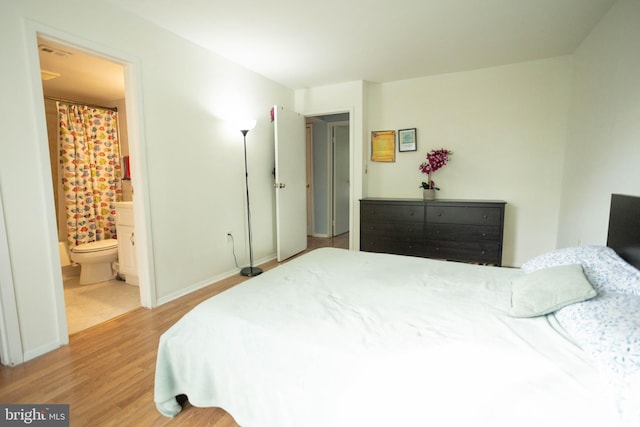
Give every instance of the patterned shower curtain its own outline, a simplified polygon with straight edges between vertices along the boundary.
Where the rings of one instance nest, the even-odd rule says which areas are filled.
[[[116,237],[115,218],[115,202],[122,200],[120,153],[118,138],[117,112],[105,109],[66,103],[58,102],[60,150],[60,160],[62,168],[62,180],[67,222],[67,237],[70,248],[82,244]]]

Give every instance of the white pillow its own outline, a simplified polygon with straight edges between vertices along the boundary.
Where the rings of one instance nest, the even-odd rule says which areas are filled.
[[[535,272],[518,277],[512,281],[512,296],[509,314],[514,317],[534,317],[550,313],[568,305],[595,297],[597,293],[586,278],[580,264],[571,264],[552,267],[535,271]]]

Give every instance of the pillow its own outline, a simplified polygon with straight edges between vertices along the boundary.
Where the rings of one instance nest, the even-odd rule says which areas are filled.
[[[640,296],[640,271],[626,262],[611,248],[604,246],[586,246],[559,249],[543,254],[524,263],[521,268],[526,274],[549,267],[570,264],[581,264],[585,275],[595,290],[600,293],[607,292],[613,292]]]
[[[595,297],[597,293],[586,278],[580,264],[569,264],[540,270],[518,277],[512,281],[512,296],[509,314],[514,317],[534,317],[550,313],[568,305]]]
[[[623,419],[628,421],[628,425],[640,425],[640,297],[626,294],[610,293],[601,295],[591,300],[565,307],[557,311],[554,315],[562,327],[595,363],[613,388],[616,404]]]

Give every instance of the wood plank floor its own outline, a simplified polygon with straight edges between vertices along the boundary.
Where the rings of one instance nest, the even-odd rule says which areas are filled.
[[[196,408],[186,404],[182,412],[173,419],[162,416],[155,408],[153,392],[157,346],[160,335],[188,311],[200,302],[245,280],[239,275],[221,281],[188,295],[153,309],[139,308],[109,321],[72,335],[68,345],[16,367],[0,367],[0,403],[51,404],[70,404],[70,426],[212,426],[217,427],[237,426],[232,417],[220,408]],[[314,248],[328,246],[348,248],[348,233],[337,237],[324,239],[310,238],[308,251]],[[260,266],[266,271],[279,265],[275,260]]]

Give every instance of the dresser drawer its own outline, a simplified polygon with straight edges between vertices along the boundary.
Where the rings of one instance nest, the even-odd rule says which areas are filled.
[[[462,206],[427,206],[427,223],[431,224],[434,223],[464,224],[473,225],[485,225],[502,226],[502,209],[499,207],[484,207]]]
[[[499,266],[501,265],[501,249],[497,243],[484,243],[470,244],[466,242],[438,241],[430,241],[425,244],[425,253],[427,257],[463,262],[470,262],[482,264],[489,264]]]
[[[487,241],[496,242],[500,240],[500,236],[501,230],[499,226],[488,226],[462,225],[434,223],[427,228],[425,236],[428,241],[435,240],[460,241],[466,241],[470,242],[479,241]]]
[[[422,222],[424,219],[424,204],[389,204],[363,203],[361,206],[361,220],[363,223],[385,221],[405,221]]]
[[[361,235],[360,250],[368,252],[374,252],[396,254],[401,255],[420,256],[424,256],[424,246],[422,242],[407,240],[403,241],[392,238],[384,238],[371,235],[367,236]]]
[[[393,239],[405,241],[421,241],[423,237],[423,222],[370,222],[361,224],[361,236],[374,236],[389,239]]]

